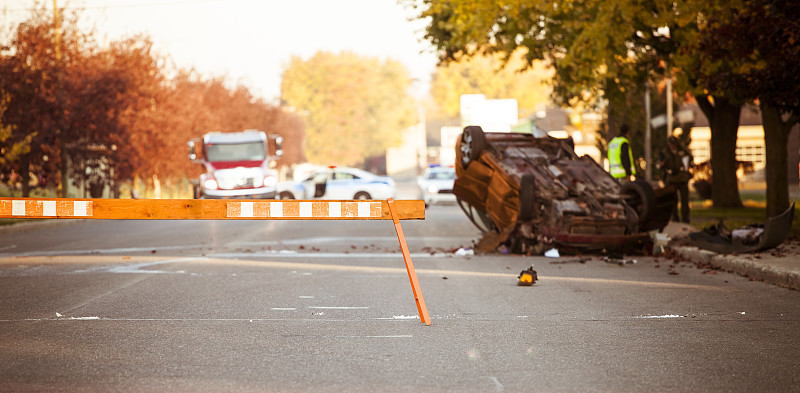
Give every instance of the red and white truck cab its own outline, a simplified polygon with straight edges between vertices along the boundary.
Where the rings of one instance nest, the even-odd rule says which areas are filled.
[[[274,168],[276,159],[282,155],[282,137],[255,130],[246,130],[241,132],[211,132],[204,135],[202,139],[198,138],[188,142],[189,156],[193,163],[202,164],[204,171],[198,181],[193,182],[195,198],[219,199],[224,198],[270,199],[275,197],[278,174]]]

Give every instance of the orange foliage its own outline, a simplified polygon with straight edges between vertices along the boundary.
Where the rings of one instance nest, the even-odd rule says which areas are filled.
[[[0,141],[0,152],[22,144],[29,146],[18,158],[0,161],[0,181],[10,181],[8,174],[17,173],[25,177],[29,172],[49,181],[40,185],[50,186],[57,182],[67,160],[72,163],[73,181],[81,181],[84,176],[83,166],[96,165],[106,179],[113,179],[117,184],[134,178],[155,175],[161,178],[194,177],[200,170],[188,160],[186,142],[210,131],[240,131],[246,129],[258,129],[283,136],[285,153],[278,164],[289,165],[305,161],[302,146],[305,135],[302,119],[252,95],[246,86],[229,86],[223,77],[205,78],[192,70],[169,71],[166,59],[155,54],[149,37],[138,36],[110,43],[102,48],[93,41],[91,33],[83,33],[76,27],[77,15],[62,23],[58,41],[51,17],[40,3],[29,19],[14,28],[9,45],[0,48],[0,98],[7,100],[0,123],[11,128],[11,136]]]

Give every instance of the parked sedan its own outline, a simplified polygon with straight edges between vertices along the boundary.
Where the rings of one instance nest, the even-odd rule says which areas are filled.
[[[425,202],[425,206],[442,202],[455,202],[456,200],[453,190],[453,186],[456,176],[454,167],[433,166],[426,169],[417,181],[421,197]]]
[[[348,167],[330,167],[313,173],[304,179],[299,181],[278,183],[278,199],[315,199],[344,200],[351,199],[372,200],[393,198],[395,194],[395,181],[389,177],[376,175],[360,169]]]

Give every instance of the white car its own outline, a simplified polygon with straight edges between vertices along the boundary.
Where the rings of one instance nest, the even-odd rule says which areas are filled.
[[[359,199],[364,200],[376,200],[394,198],[395,192],[395,181],[389,177],[376,175],[360,169],[348,167],[331,167],[313,173],[301,181],[278,183],[277,199],[316,199],[339,200]]]
[[[425,202],[425,206],[442,202],[455,202],[456,200],[453,190],[454,181],[456,176],[454,167],[440,166],[434,166],[426,168],[422,176],[418,177],[417,181],[420,191],[421,197]]]

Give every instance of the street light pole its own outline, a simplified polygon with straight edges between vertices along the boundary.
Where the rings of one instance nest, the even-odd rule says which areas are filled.
[[[69,176],[67,164],[68,157],[66,151],[66,145],[63,134],[64,114],[60,112],[58,118],[58,125],[59,129],[57,131],[60,154],[60,183],[57,190],[59,197],[68,197],[68,188]],[[61,48],[61,31],[59,17],[59,12],[57,0],[53,0],[54,10],[55,51],[57,67],[56,76],[57,80],[56,91],[56,99],[60,100],[62,96],[62,82],[61,57],[60,46]]]
[[[666,76],[667,76],[666,83],[666,102],[667,108],[666,107],[667,116],[666,114],[667,128],[667,138],[672,137],[673,125],[673,116],[672,93],[672,88],[671,73],[669,67],[669,61],[665,64],[667,65]]]

